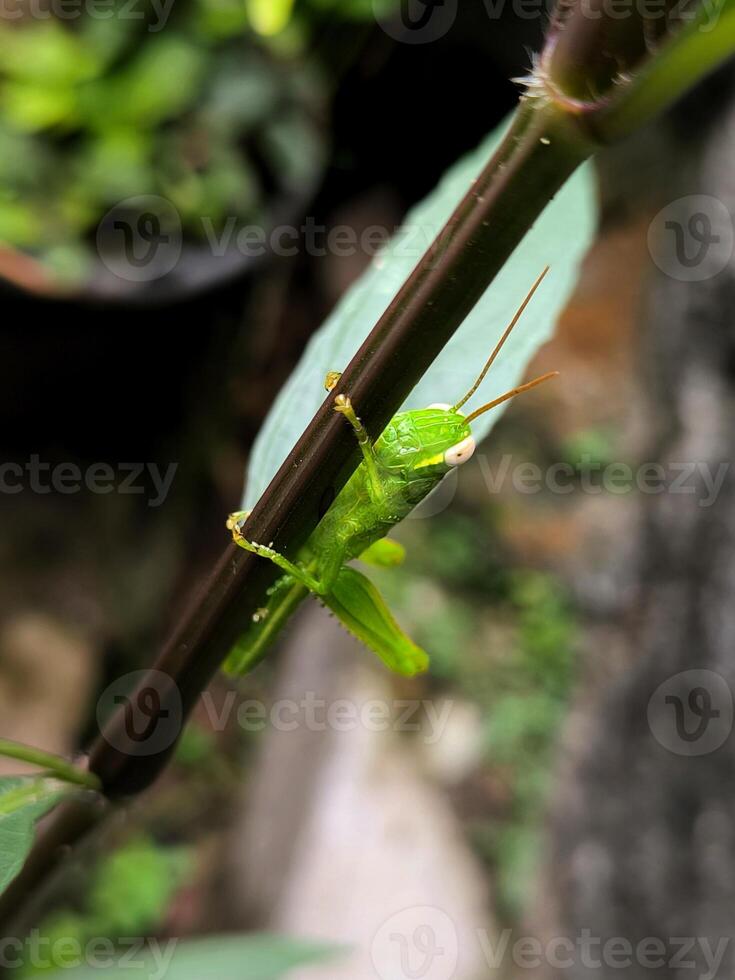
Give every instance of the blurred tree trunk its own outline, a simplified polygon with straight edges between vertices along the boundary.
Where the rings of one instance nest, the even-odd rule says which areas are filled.
[[[643,462],[663,463],[670,478],[683,471],[676,464],[699,465],[682,488],[641,496],[636,562],[628,568],[604,623],[592,633],[602,644],[588,653],[603,664],[622,643],[625,653],[615,672],[582,698],[570,727],[563,776],[551,818],[552,856],[544,917],[546,938],[563,937],[543,972],[563,977],[683,977],[699,980],[732,977],[735,952],[735,737],[732,733],[735,651],[735,267],[732,252],[732,217],[735,213],[735,100],[732,70],[713,80],[664,123],[664,139],[639,141],[616,153],[612,168],[632,192],[630,160],[645,160],[635,198],[644,210],[653,196],[661,205],[678,204],[654,220],[649,292],[640,319],[640,369],[651,412],[651,439]],[[615,188],[607,173],[608,214],[616,211]],[[669,148],[677,146],[675,171]],[[708,493],[702,474],[716,486]]]

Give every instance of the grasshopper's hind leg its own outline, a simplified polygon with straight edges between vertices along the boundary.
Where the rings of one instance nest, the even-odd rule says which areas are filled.
[[[292,576],[294,580],[302,584],[316,595],[322,595],[325,591],[324,587],[309,570],[292,562],[271,547],[247,540],[242,533],[242,528],[247,518],[247,511],[231,514],[227,521],[227,527],[232,533],[234,542],[245,550],[265,558],[271,561],[285,572]]]
[[[251,670],[263,659],[292,614],[309,593],[306,587],[301,583],[293,581],[289,575],[284,575],[269,589],[265,607],[257,611],[225,661],[224,671],[232,676],[243,676]]]

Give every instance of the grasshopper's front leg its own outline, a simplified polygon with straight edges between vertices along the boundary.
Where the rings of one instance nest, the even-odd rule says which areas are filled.
[[[229,516],[226,526],[232,533],[234,542],[243,549],[267,559],[272,562],[307,588],[316,595],[323,595],[327,589],[309,570],[292,562],[271,547],[247,540],[242,533],[243,526],[250,512],[235,512]]]
[[[356,436],[361,450],[368,477],[371,490],[375,499],[381,498],[383,494],[383,485],[373,444],[370,439],[369,435],[356,413],[349,397],[341,394],[336,397],[334,407],[335,411],[343,415],[351,425]]]
[[[242,528],[250,512],[237,512],[229,516],[226,527],[232,532],[234,542],[245,550],[268,559],[315,595],[321,597],[329,593],[344,563],[344,547],[336,545],[321,559],[318,570],[319,578],[314,574],[312,570],[290,560],[270,546],[266,546],[246,539],[242,533]]]
[[[345,549],[337,543],[325,554],[321,555],[318,579],[311,570],[296,564],[270,546],[248,540],[241,531],[250,513],[244,511],[231,514],[227,522],[227,527],[231,531],[236,544],[246,550],[269,560],[316,595],[322,597],[329,594],[339,575],[344,562]],[[373,499],[378,501],[383,495],[383,485],[373,445],[367,432],[355,412],[350,399],[344,395],[340,395],[335,398],[335,410],[345,416],[355,432],[362,454]]]

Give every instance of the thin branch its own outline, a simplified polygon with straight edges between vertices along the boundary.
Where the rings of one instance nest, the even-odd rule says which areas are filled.
[[[99,790],[101,786],[99,779],[92,773],[75,765],[62,757],[24,744],[0,738],[0,756],[15,759],[46,770],[46,774],[54,776],[66,782],[94,790]]]

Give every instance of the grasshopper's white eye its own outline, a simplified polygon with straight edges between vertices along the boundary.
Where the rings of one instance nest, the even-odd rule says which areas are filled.
[[[447,466],[458,466],[469,460],[473,456],[476,446],[473,436],[469,436],[446,451],[443,457]]]

